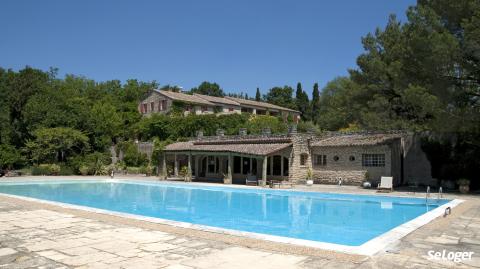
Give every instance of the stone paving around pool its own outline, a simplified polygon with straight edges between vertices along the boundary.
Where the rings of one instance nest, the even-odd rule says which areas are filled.
[[[179,269],[197,268],[202,269],[225,268],[368,268],[480,268],[480,199],[472,198],[465,202],[464,211],[433,222],[417,230],[400,240],[398,244],[387,251],[373,256],[351,261],[336,258],[336,254],[328,255],[302,255],[251,247],[240,246],[220,240],[213,240],[141,227],[137,225],[100,220],[93,217],[84,217],[58,209],[44,208],[41,204],[31,207],[0,195],[0,268],[160,268]],[[474,252],[471,260],[459,262],[437,260],[429,261],[427,252],[431,250],[438,251],[467,251]]]

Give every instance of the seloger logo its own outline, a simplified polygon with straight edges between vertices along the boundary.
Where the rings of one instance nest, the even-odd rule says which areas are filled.
[[[448,252],[444,249],[443,251],[439,252],[432,250],[428,251],[428,259],[431,260],[446,260],[450,261],[459,262],[466,260],[471,260],[474,253],[475,252]]]

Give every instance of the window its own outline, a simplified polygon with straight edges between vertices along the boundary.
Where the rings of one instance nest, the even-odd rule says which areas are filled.
[[[147,113],[148,111],[148,105],[147,104],[143,104],[143,113]]]
[[[208,110],[207,106],[202,106],[201,109],[202,112],[208,111]]]
[[[186,105],[186,106],[185,110],[189,112],[191,112],[192,108],[191,105]]]
[[[334,156],[333,159],[335,162],[339,160],[340,159],[339,156]]]
[[[167,100],[162,100],[162,106],[163,110],[167,110]]]
[[[362,154],[362,166],[369,167],[381,167],[385,166],[385,154]]]
[[[325,155],[315,155],[314,158],[315,165],[324,166],[327,164],[327,156]]]
[[[308,158],[308,154],[304,153],[300,155],[300,164],[301,166],[305,166]]]
[[[162,101],[159,101],[158,106],[158,111],[163,111]]]
[[[153,102],[152,101],[150,105],[151,107],[151,108],[152,113],[155,109],[155,103]]]
[[[234,108],[232,107],[230,107],[228,108],[229,112],[235,111],[234,110]]]
[[[355,161],[355,156],[351,155],[349,158],[350,161]]]

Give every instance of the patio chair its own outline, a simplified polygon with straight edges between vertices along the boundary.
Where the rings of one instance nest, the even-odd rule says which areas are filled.
[[[245,185],[252,185],[257,186],[258,184],[258,180],[256,176],[254,175],[247,175],[245,182]]]
[[[381,181],[377,188],[380,191],[393,191],[393,177],[389,177],[383,176],[381,177]]]

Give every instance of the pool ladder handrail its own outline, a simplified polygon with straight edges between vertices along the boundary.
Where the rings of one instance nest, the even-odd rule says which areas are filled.
[[[439,188],[437,199],[438,200],[443,198],[443,189],[444,188],[440,187]]]
[[[430,186],[427,186],[426,194],[426,198],[425,199],[427,205],[428,203],[428,199],[430,196]]]

